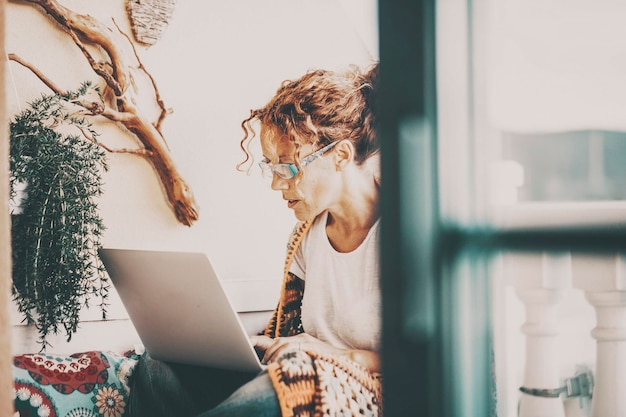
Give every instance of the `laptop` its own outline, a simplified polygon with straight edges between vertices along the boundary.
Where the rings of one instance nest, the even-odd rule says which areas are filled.
[[[261,363],[238,316],[226,294],[207,256],[203,253],[101,248],[98,253],[146,350],[152,358],[167,361],[242,371],[256,372],[266,368]]]

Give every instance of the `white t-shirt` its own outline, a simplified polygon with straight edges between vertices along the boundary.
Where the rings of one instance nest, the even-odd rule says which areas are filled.
[[[381,329],[381,300],[379,278],[379,258],[378,251],[379,229],[379,219],[372,227],[361,245],[352,252],[342,253],[335,250],[329,242],[326,232],[327,212],[317,218],[300,244],[289,271],[306,281],[301,314],[302,323],[305,332],[321,340],[341,348],[377,351],[380,345]]]

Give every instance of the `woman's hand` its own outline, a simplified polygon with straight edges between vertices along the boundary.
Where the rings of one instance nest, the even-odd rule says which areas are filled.
[[[261,362],[265,364],[275,361],[283,354],[292,351],[310,351],[320,353],[324,353],[346,358],[358,363],[373,372],[380,372],[380,362],[378,353],[366,350],[346,349],[338,348],[322,341],[306,333],[302,333],[295,336],[287,337],[280,337],[273,339],[266,336],[251,336],[251,340],[257,349],[265,353]]]
[[[288,352],[299,351],[312,351],[320,353],[329,353],[334,355],[338,355],[342,354],[344,350],[333,346],[305,333],[302,333],[295,336],[287,337],[278,337],[274,339],[264,336],[252,336],[251,340],[257,349],[264,352],[262,363],[270,363],[274,361],[282,355]]]

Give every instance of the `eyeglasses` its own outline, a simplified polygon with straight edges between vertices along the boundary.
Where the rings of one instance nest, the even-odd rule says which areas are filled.
[[[291,179],[303,168],[331,149],[335,145],[340,141],[335,141],[324,147],[302,158],[302,159],[299,165],[294,163],[284,163],[272,164],[268,162],[260,162],[259,164],[264,176],[271,177],[275,174],[282,179],[287,180]]]

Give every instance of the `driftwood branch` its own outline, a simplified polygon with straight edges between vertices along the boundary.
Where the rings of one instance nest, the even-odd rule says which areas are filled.
[[[68,94],[59,87],[51,80],[37,68],[29,62],[25,60],[19,56],[13,53],[8,53],[8,59],[16,62],[27,68],[32,72],[49,88],[58,95],[65,96]]]
[[[135,150],[125,149],[121,152],[133,153],[146,158],[154,168],[161,181],[164,191],[178,221],[190,227],[198,218],[193,192],[181,176],[176,168],[160,129],[162,121],[170,111],[166,109],[161,98],[155,81],[142,64],[129,37],[120,32],[115,32],[91,16],[79,14],[61,5],[55,0],[12,0],[38,6],[67,31],[86,58],[95,73],[99,75],[115,95],[111,103],[104,103],[81,101],[72,101],[95,115],[100,115],[111,121],[121,124],[137,137],[143,148]],[[121,46],[130,43],[140,69],[148,76],[153,86],[155,99],[161,111],[159,118],[155,123],[148,120],[137,106],[133,95],[131,67]],[[65,96],[64,91],[60,88],[33,65],[11,53],[8,58],[28,68],[47,86],[56,93]],[[86,45],[98,46],[103,52],[105,61],[100,61],[87,50]]]
[[[113,21],[121,35],[127,38],[128,42],[131,46],[135,57],[138,63],[138,68],[147,76],[150,81],[152,85],[155,96],[155,100],[161,110],[159,117],[157,121],[154,125],[159,131],[162,123],[167,115],[172,113],[172,109],[166,108],[165,104],[161,96],[155,80],[153,76],[148,72],[140,58],[138,54],[134,44],[131,40],[130,37],[121,30],[115,21]]]
[[[77,126],[84,138],[94,143],[110,153],[125,153],[138,155],[145,156],[151,152],[143,148],[139,148],[135,149],[125,148],[113,149],[98,141],[96,139],[90,132],[83,128],[79,126]]]

